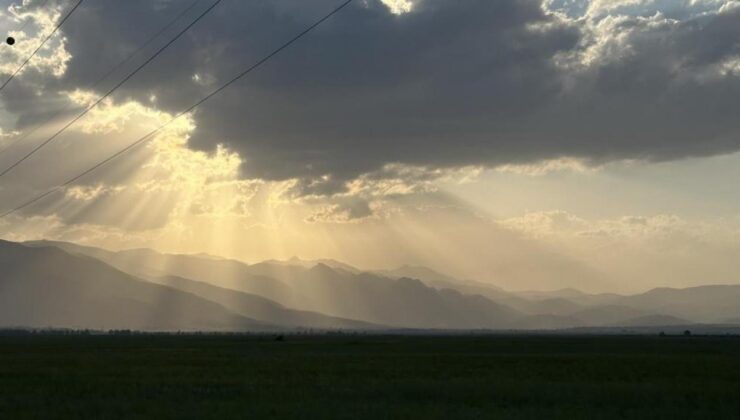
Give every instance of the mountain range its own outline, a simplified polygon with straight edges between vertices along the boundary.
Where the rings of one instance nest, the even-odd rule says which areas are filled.
[[[740,286],[724,285],[676,289],[661,288],[635,295],[589,294],[574,290],[511,292],[490,284],[458,279],[424,267],[406,266],[391,270],[364,271],[334,260],[307,261],[295,258],[287,261],[270,260],[254,264],[205,255],[170,255],[147,249],[112,251],[69,243],[44,241],[20,243],[0,241],[0,327],[119,329],[151,330],[268,331],[292,329],[345,330],[381,330],[407,328],[449,330],[545,330],[596,327],[649,327],[688,325],[695,323],[737,323],[740,318]]]

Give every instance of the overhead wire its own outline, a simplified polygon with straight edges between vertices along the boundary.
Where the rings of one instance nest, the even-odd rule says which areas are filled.
[[[93,90],[101,83],[149,46],[152,42],[158,38],[169,29],[198,4],[202,0],[194,0],[189,6],[184,9],[167,24],[149,38],[132,53],[112,67],[95,81],[89,88]],[[4,153],[27,138],[39,129],[69,110],[69,108],[65,108],[54,113],[44,120],[27,130],[0,150],[0,156]]]
[[[1,214],[0,218],[4,218],[33,204],[58,191],[70,185],[131,150],[144,143],[150,140],[159,132],[181,117],[191,112],[201,105],[264,64],[271,59],[329,19],[355,0],[345,0],[344,2],[286,42],[246,69],[204,97],[197,101],[192,105],[174,116],[169,120],[140,138],[59,185],[46,191],[15,207]]]
[[[1,172],[0,177],[1,178],[53,141],[60,135],[83,117],[112,94],[135,75],[150,63],[204,17],[219,4],[223,0],[217,0],[204,11],[194,20],[184,28],[173,38],[158,50],[150,57],[99,98],[93,103],[76,116],[50,137],[35,147],[29,152]]]
[[[60,28],[69,18],[77,9],[81,4],[83,0],[78,0],[74,7],[59,21],[55,27],[42,41],[37,47],[22,63],[10,76],[7,80],[0,85],[0,92],[7,86],[10,81],[14,79],[17,74],[21,71],[40,50],[46,43]]]

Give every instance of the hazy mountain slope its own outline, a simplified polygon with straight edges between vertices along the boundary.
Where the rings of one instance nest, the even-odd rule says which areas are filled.
[[[465,294],[481,295],[495,302],[506,305],[523,313],[533,315],[566,315],[575,311],[582,306],[563,298],[553,297],[549,298],[545,297],[534,299],[526,299],[491,284],[470,281],[460,280],[425,267],[413,266],[406,265],[393,270],[380,270],[375,273],[392,278],[401,278],[405,277],[418,279],[429,286],[441,289],[447,288],[457,290]]]
[[[459,280],[425,267],[404,266],[394,270],[384,270],[375,272],[386,277],[397,279],[405,277],[418,279],[428,286],[440,289],[453,289],[467,295],[479,295],[523,313],[531,315],[555,315],[550,321],[556,323],[577,319],[579,323],[590,325],[603,325],[624,322],[642,317],[653,316],[671,317],[688,322],[719,322],[740,317],[740,286],[706,286],[683,289],[656,289],[640,295],[628,296],[611,293],[590,294],[574,289],[563,289],[552,291],[508,292],[493,285]],[[257,264],[249,267],[253,272],[280,279],[287,282],[292,278],[300,278],[302,268],[288,265],[277,266],[269,264]]]
[[[517,329],[524,330],[542,330],[565,329],[588,325],[579,319],[571,316],[557,315],[542,315],[531,315],[521,319],[517,323]]]
[[[341,269],[319,264],[311,268],[275,263],[263,263],[250,266],[236,261],[205,259],[196,256],[180,255],[162,255],[150,250],[135,250],[116,252],[102,251],[69,244],[60,244],[63,248],[95,256],[123,270],[132,270],[148,277],[176,276],[195,280],[224,288],[250,293],[275,301],[289,308],[322,313],[330,316],[398,327],[429,328],[513,328],[522,317],[517,311],[479,296],[466,296],[454,290],[439,290],[426,286],[419,281],[408,279],[397,280],[371,274],[357,274]]]
[[[353,320],[327,316],[316,312],[291,310],[260,296],[218,287],[203,282],[172,276],[162,277],[150,280],[191,293],[217,303],[235,313],[272,324],[290,327],[301,327],[321,329],[374,329],[381,328],[380,326]]]
[[[614,294],[588,294],[572,289],[544,292],[535,291],[523,292],[516,292],[517,295],[529,299],[537,299],[545,297],[563,298],[588,307],[571,314],[590,325],[615,325],[621,322],[627,322],[632,318],[652,316],[663,316],[683,320],[687,323],[695,322],[714,323],[740,317],[740,285],[709,285],[682,289],[668,288],[657,288],[641,294],[627,296]]]
[[[301,282],[307,271],[320,264],[349,279],[362,274],[356,268],[331,260],[304,261],[296,258],[286,261],[271,260],[251,265],[231,260],[221,260],[193,255],[167,255],[148,250],[134,250],[111,252],[73,244],[42,242],[61,247],[66,250],[93,256],[119,268],[140,276],[155,277],[171,275],[202,281],[222,287],[241,291],[269,298],[287,307],[322,312],[326,311],[327,299],[318,299],[314,290],[305,290]],[[405,266],[398,269],[385,271],[381,275],[365,274],[382,283],[385,276],[396,281],[404,277],[420,279],[425,285],[441,290],[452,289],[466,295],[480,295],[496,303],[526,314],[557,315],[566,315],[565,306],[575,311],[574,305],[564,301],[547,300],[540,302],[520,298],[495,286],[482,283],[461,281],[424,267]],[[346,312],[333,313],[333,315],[346,316]],[[315,296],[310,298],[303,293]]]
[[[660,313],[690,320],[696,322],[721,322],[727,319],[740,317],[740,285],[713,285],[688,288],[684,289],[660,288],[638,295],[624,297],[618,300],[618,304],[635,308],[654,313]]]
[[[604,326],[632,322],[651,322],[662,317],[665,322],[672,317],[689,322],[719,322],[740,318],[740,286],[707,286],[685,289],[657,289],[639,295],[589,294],[572,289],[543,292],[508,292],[486,284],[461,281],[422,267],[407,267],[378,273],[359,273],[352,267],[333,262],[333,266],[300,260],[272,261],[251,265],[231,260],[189,255],[163,255],[150,250],[111,252],[69,244],[54,244],[70,251],[95,256],[120,269],[142,276],[178,276],[263,297],[287,308],[315,312],[334,317],[392,326],[422,328],[559,328],[571,326]],[[418,280],[398,276],[403,273],[424,276]]]
[[[352,266],[332,259],[303,260],[297,257],[294,257],[288,260],[276,260],[274,259],[263,261],[263,264],[289,266],[297,266],[305,268],[311,268],[319,264],[323,264],[336,269],[340,269],[357,274],[364,271]]]
[[[506,327],[522,316],[517,311],[479,296],[467,296],[449,289],[439,290],[424,285],[421,281],[410,279],[395,280],[367,273],[355,274],[321,264],[301,272],[295,270],[289,284],[296,289],[299,295],[307,297],[303,308],[314,310],[333,315],[387,325],[424,328],[485,328]]]
[[[460,284],[471,284],[472,282],[463,281],[442,273],[438,272],[427,267],[419,266],[405,265],[392,270],[375,270],[374,273],[393,278],[415,278],[421,280],[426,284],[435,287],[440,287],[445,288]],[[481,285],[482,286],[505,293],[504,290],[494,285]]]
[[[623,320],[613,326],[632,327],[642,327],[667,326],[688,325],[692,322],[680,318],[664,315],[647,315],[639,317],[625,320]]]
[[[606,305],[602,306],[596,306],[574,312],[572,316],[582,321],[584,325],[600,326],[611,325],[616,325],[629,320],[648,315],[649,313],[629,306],[611,305]]]
[[[400,326],[448,328],[557,328],[581,325],[575,318],[555,316],[550,309],[543,309],[542,316],[533,317],[519,310],[476,291],[488,292],[497,297],[507,296],[506,292],[496,288],[469,282],[456,281],[452,278],[422,267],[406,267],[408,274],[430,275],[433,280],[415,279],[405,277],[395,278],[401,271],[391,271],[368,273],[357,273],[323,264],[319,264],[310,269],[304,267],[267,262],[253,265],[248,268],[255,273],[277,278],[295,288],[300,295],[309,298],[305,308],[341,316]],[[523,306],[532,309],[530,302],[518,302]],[[513,301],[524,301],[514,296]],[[574,305],[567,305],[572,310]]]
[[[220,305],[179,290],[143,281],[113,268],[96,259],[72,255],[53,247],[29,247],[0,240],[0,265],[2,269],[0,280],[0,325],[7,326],[85,328],[100,329],[175,330],[265,330],[267,325],[230,312]]]
[[[146,272],[149,277],[153,275],[171,275],[191,279],[221,287],[250,293],[274,300],[288,308],[316,312],[336,317],[398,327],[429,328],[513,328],[523,318],[522,314],[504,305],[500,305],[480,296],[468,296],[452,290],[439,290],[426,286],[420,281],[408,279],[397,280],[366,273],[357,274],[340,268],[333,268],[321,263],[311,268],[274,262],[257,264],[249,266],[235,261],[203,259],[196,256],[174,255],[163,255],[147,250],[124,251],[115,253],[92,251],[88,248],[64,244],[67,249],[71,248],[78,252],[95,255],[122,269]],[[279,285],[279,289],[269,286],[269,282]],[[260,287],[254,287],[256,282]]]
[[[182,255],[162,254],[152,250],[145,249],[127,250],[115,252],[73,244],[60,242],[37,242],[32,245],[52,245],[73,253],[91,256],[99,259],[121,270],[140,277],[151,278],[170,276],[176,276],[205,282],[216,286],[261,296],[288,307],[292,307],[302,300],[291,287],[276,278],[271,278],[251,272],[247,264],[238,261],[191,255]]]
[[[508,307],[493,302],[480,296],[467,296],[452,290],[439,290],[426,286],[420,281],[408,279],[397,280],[366,273],[355,274],[340,268],[333,268],[321,263],[311,268],[274,262],[257,264],[250,266],[236,261],[205,259],[196,256],[180,255],[164,255],[148,250],[121,251],[116,253],[93,251],[87,248],[63,243],[64,248],[97,256],[123,270],[135,270],[140,273],[146,272],[148,277],[169,275],[191,279],[234,290],[255,294],[275,301],[292,309],[317,312],[335,317],[359,320],[370,323],[401,327],[426,328],[513,328],[523,315]]]
[[[406,305],[389,290],[385,293],[378,290],[393,285],[408,285],[411,279],[407,277],[395,277],[402,272],[391,271],[368,273],[359,273],[342,268],[319,264],[310,269],[306,267],[268,261],[252,265],[248,269],[253,273],[279,279],[295,288],[298,294],[308,298],[308,303],[302,307],[330,313],[348,317],[363,316],[366,321],[381,322],[373,312],[379,311],[391,315],[410,311],[421,318],[423,302]],[[545,328],[545,325],[569,326],[580,325],[580,321],[574,322],[572,318],[551,317],[554,312],[544,304],[541,313],[545,316],[529,319],[517,308],[506,304],[509,300],[527,309],[529,314],[538,312],[534,307],[541,303],[531,303],[491,286],[469,282],[456,281],[452,278],[421,267],[406,267],[412,270],[407,274],[433,274],[433,280],[418,279],[415,284],[422,292],[421,297],[430,292],[452,299],[461,297],[458,303],[462,306],[469,305],[464,299],[476,299],[487,308],[477,310],[491,311],[495,308],[503,310],[504,314],[497,314],[495,322],[488,321],[490,314],[476,320],[467,321],[471,328]],[[413,292],[401,296],[415,303]],[[367,296],[377,296],[369,306]],[[506,303],[490,298],[492,297],[507,299]],[[472,312],[475,305],[462,312]],[[461,314],[461,319],[470,315]],[[351,296],[345,299],[338,296]],[[408,320],[409,315],[402,315]],[[387,307],[395,306],[396,310]],[[323,274],[315,273],[323,270]]]
[[[524,299],[538,301],[550,299],[564,299],[583,306],[604,305],[610,304],[624,297],[623,295],[611,293],[607,293],[591,294],[570,288],[550,291],[529,291],[509,292]]]
[[[290,284],[292,288],[292,283],[301,278],[306,271],[314,267],[318,264],[308,266],[279,263],[275,263],[274,261],[267,261],[254,264],[248,267],[248,271],[253,275],[263,276],[275,279],[280,281],[287,285]],[[353,273],[334,268],[335,271],[353,274]]]
[[[531,301],[527,307],[529,311],[539,314],[548,314],[568,316],[585,308],[584,306],[563,298],[551,298],[547,299]]]

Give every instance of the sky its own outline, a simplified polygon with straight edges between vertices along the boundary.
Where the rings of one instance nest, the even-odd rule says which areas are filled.
[[[740,195],[737,190],[740,166],[740,0],[356,0],[312,32],[193,111],[176,119],[148,142],[29,207],[0,219],[0,237],[9,240],[55,239],[115,249],[147,247],[166,252],[211,254],[243,260],[333,258],[367,269],[421,264],[462,278],[495,284],[513,290],[576,288],[592,292],[637,292],[651,288],[740,283]],[[339,0],[224,0],[153,61],[36,154],[0,178],[0,212],[5,212],[64,182],[171,119],[340,5]],[[87,0],[79,8],[21,72],[0,93],[0,171],[10,166],[89,106],[211,5],[214,0]],[[0,13],[0,32],[16,37],[16,45],[0,45],[0,71],[3,81],[23,62],[75,2],[64,0],[3,1]],[[180,14],[182,18],[121,67],[114,67]]]

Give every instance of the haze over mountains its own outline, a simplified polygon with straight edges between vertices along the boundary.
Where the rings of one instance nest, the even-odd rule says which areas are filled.
[[[400,328],[427,329],[458,329],[541,330],[580,327],[636,327],[736,323],[740,318],[740,286],[706,286],[684,289],[655,289],[639,295],[589,294],[570,289],[550,292],[510,292],[489,284],[459,280],[423,267],[406,266],[393,270],[366,272],[336,261],[273,260],[251,265],[242,262],[201,255],[168,255],[144,249],[115,252],[67,243],[47,242],[16,243],[0,241],[0,327],[67,328],[161,330],[259,331],[284,329],[369,330]]]
[[[79,255],[73,256],[55,247],[29,247],[7,242],[0,242],[0,263],[2,270],[0,285],[0,325],[5,326],[111,329],[164,330],[203,330],[266,329],[266,325],[249,318],[239,316],[212,302],[174,288],[163,286],[142,280],[120,271],[96,259]]]

